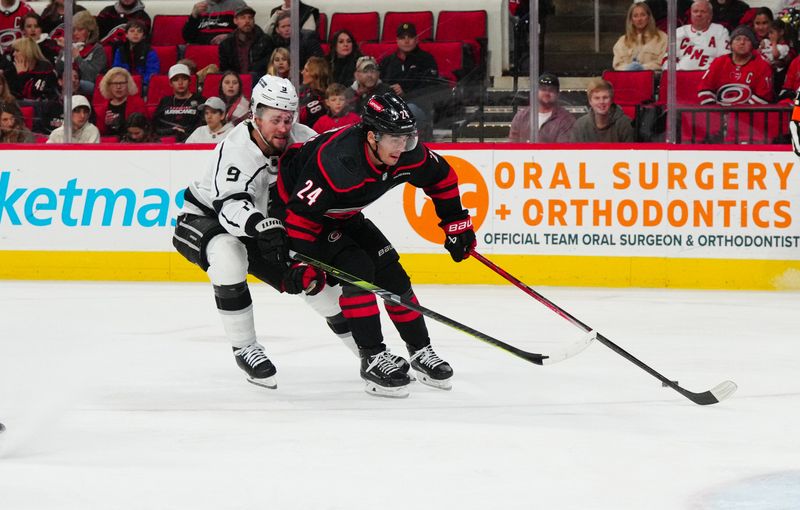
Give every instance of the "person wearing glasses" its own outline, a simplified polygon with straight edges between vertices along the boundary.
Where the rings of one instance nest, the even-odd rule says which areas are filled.
[[[139,94],[138,88],[129,72],[122,67],[116,67],[109,70],[104,76],[99,85],[101,93],[106,100],[95,104],[97,126],[102,136],[115,136],[120,137],[126,133],[126,119],[134,113],[146,113],[145,105]]]
[[[365,217],[361,210],[395,187],[407,183],[422,189],[431,199],[445,234],[445,246],[456,263],[467,258],[476,242],[469,212],[462,206],[456,173],[444,158],[418,143],[417,121],[406,103],[394,91],[370,98],[362,112],[362,122],[356,125],[324,133],[299,146],[289,148],[280,161],[276,196],[270,205],[271,216],[283,220],[291,249],[324,262],[412,301],[417,302],[410,280],[390,242],[375,224]],[[352,334],[361,359],[360,374],[368,394],[391,397],[407,397],[410,379],[407,364],[388,352],[383,342],[378,305],[374,294],[352,285],[343,284],[337,303],[341,311],[337,317],[328,317],[328,323],[339,335]],[[440,389],[450,389],[454,369],[434,351],[422,314],[388,302],[385,308],[408,349],[411,368],[421,383]]]

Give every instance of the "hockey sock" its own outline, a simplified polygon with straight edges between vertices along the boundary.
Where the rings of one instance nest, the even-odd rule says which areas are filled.
[[[367,351],[376,353],[384,350],[380,321],[379,311],[375,295],[350,286],[345,286],[339,301],[343,316],[347,321],[354,340],[356,344],[362,352]]]
[[[214,285],[215,298],[225,332],[233,347],[239,348],[252,344],[256,339],[251,296],[246,281],[231,285]]]
[[[356,356],[359,356],[359,350],[352,335],[348,321],[341,312],[336,315],[331,317],[326,317],[326,322],[330,328]]]
[[[425,347],[430,344],[429,334],[423,316],[418,312],[409,309],[402,306],[385,301],[384,306],[389,316],[404,342],[411,346],[416,350]],[[419,303],[411,288],[401,296],[415,304]]]

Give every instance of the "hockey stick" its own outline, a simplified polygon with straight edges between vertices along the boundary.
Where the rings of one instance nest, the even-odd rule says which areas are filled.
[[[556,313],[584,331],[593,335],[600,342],[662,382],[662,386],[671,388],[695,403],[701,405],[710,405],[721,401],[731,396],[737,389],[737,385],[731,381],[724,381],[710,390],[698,394],[687,390],[678,385],[677,381],[670,380],[644,363],[604,336],[594,331],[588,326],[492,262],[473,249],[471,255],[495,272]]]
[[[460,331],[501,349],[524,360],[538,365],[551,364],[571,357],[588,347],[591,340],[586,339],[558,352],[551,355],[544,355],[530,352],[520,349],[472,328],[375,285],[325,263],[291,250],[290,257],[315,267],[342,281],[372,293],[387,301],[403,306],[408,309],[415,311],[431,319]]]

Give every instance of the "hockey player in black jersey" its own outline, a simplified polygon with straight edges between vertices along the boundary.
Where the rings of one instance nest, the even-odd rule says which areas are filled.
[[[276,196],[270,202],[271,215],[283,219],[292,249],[325,262],[411,300],[416,301],[410,280],[391,244],[382,233],[361,211],[391,189],[406,182],[423,189],[432,200],[446,235],[445,247],[457,263],[467,258],[476,241],[469,212],[462,208],[456,173],[443,158],[418,143],[415,118],[404,101],[392,92],[370,98],[364,108],[360,125],[324,133],[300,146],[291,146],[280,160]],[[408,396],[409,376],[396,365],[383,342],[378,307],[375,295],[351,285],[343,285],[339,303],[344,321],[359,348],[361,359],[361,377],[365,380],[367,393],[399,397]],[[411,366],[421,382],[437,388],[450,389],[453,370],[432,348],[423,315],[398,305],[386,303],[385,308],[409,350]]]

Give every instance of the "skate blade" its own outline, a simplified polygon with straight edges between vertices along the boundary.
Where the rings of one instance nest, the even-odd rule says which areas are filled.
[[[435,379],[431,378],[422,372],[414,370],[412,371],[416,373],[416,377],[418,381],[428,386],[438,389],[449,391],[452,389],[452,385],[451,378],[440,380]]]
[[[275,376],[259,379],[248,377],[247,380],[250,383],[257,386],[264,387],[270,389],[277,389],[277,382]]]
[[[407,398],[409,394],[408,386],[390,387],[383,387],[369,381],[365,381],[365,392],[373,396],[392,398]]]

